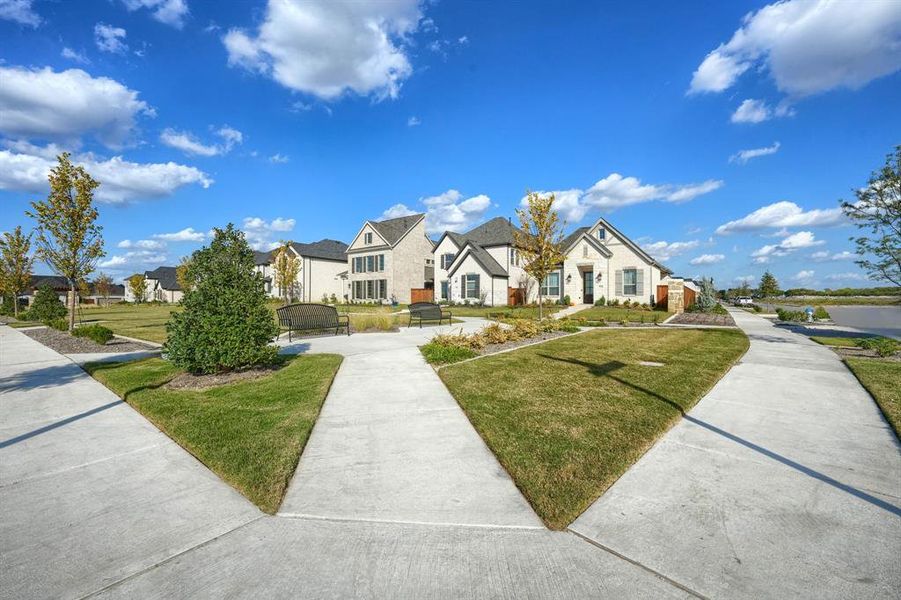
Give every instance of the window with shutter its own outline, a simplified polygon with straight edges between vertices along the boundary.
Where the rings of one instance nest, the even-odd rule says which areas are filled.
[[[623,270],[615,270],[615,292],[616,296],[623,296]]]
[[[380,254],[379,256],[378,254],[379,264],[379,271],[382,272],[385,270],[385,260],[384,254]]]
[[[636,273],[636,296],[644,296],[644,285],[643,287],[644,271],[639,269]]]
[[[622,289],[622,295],[629,296],[634,296],[638,293],[637,289],[638,271],[634,268],[629,268],[622,271],[623,280]]]

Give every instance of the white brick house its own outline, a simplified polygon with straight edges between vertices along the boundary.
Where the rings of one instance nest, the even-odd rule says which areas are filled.
[[[300,263],[300,267],[296,282],[289,294],[291,300],[303,302],[320,302],[324,296],[330,300],[333,294],[338,301],[345,301],[344,295],[348,293],[347,282],[347,244],[336,240],[325,239],[312,243],[290,243],[289,250]],[[256,269],[263,275],[267,294],[275,298],[282,298],[282,292],[277,285],[273,265],[278,249],[267,253],[255,252]]]
[[[574,304],[592,303],[601,297],[652,304],[656,287],[669,271],[604,219],[599,219],[594,225],[577,229],[565,238],[562,244],[566,260],[541,283],[543,295],[548,300],[559,300],[567,295]],[[525,273],[515,241],[515,228],[508,219],[495,218],[463,234],[445,231],[434,249],[436,299],[455,303],[470,302],[497,306],[506,305],[516,292],[529,302],[537,301],[539,284]]]

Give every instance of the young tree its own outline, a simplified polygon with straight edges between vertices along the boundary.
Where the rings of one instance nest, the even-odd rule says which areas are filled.
[[[21,226],[17,226],[12,232],[5,232],[0,240],[0,292],[4,296],[12,296],[14,316],[18,317],[18,297],[28,288],[32,275],[32,269],[34,257],[29,255],[31,244],[31,234],[23,235]]]
[[[856,243],[856,252],[860,257],[856,264],[867,271],[871,278],[890,282],[897,286],[901,286],[901,145],[895,147],[895,152],[887,156],[885,164],[881,169],[872,173],[865,187],[854,191],[856,198],[855,202],[839,201],[843,212],[860,229],[869,230],[870,235],[850,239]]]
[[[262,275],[255,270],[254,256],[241,231],[231,224],[225,229],[215,229],[214,239],[209,246],[193,253],[188,274],[194,283],[193,287],[185,292],[182,302],[184,311],[173,313],[167,325],[168,337],[165,348],[168,358],[177,366],[193,373],[215,373],[270,363],[277,356],[277,348],[269,343],[278,335],[279,329],[268,306]]]
[[[180,263],[176,268],[176,280],[183,291],[187,291],[193,287],[193,283],[190,277],[189,271],[190,263],[190,257],[182,257]]]
[[[146,277],[141,274],[134,274],[127,279],[126,282],[129,290],[134,298],[134,302],[137,304],[143,303],[146,299]]]
[[[86,280],[82,279],[78,284],[78,290],[79,302],[84,299],[91,295],[91,289],[90,285]]]
[[[101,272],[96,279],[94,285],[96,291],[104,300],[105,305],[109,305],[109,297],[111,292],[112,280],[109,276]]]
[[[779,286],[778,282],[773,274],[767,270],[761,277],[758,289],[758,293],[763,297],[771,297],[779,295]]]
[[[706,311],[713,309],[717,302],[716,296],[716,292],[712,278],[702,278],[700,282],[700,292],[697,296],[696,303],[701,310]]]
[[[58,156],[58,165],[49,173],[50,193],[47,199],[30,203],[34,211],[25,213],[37,220],[37,254],[52,270],[66,279],[70,285],[69,304],[69,331],[74,331],[75,317],[76,287],[79,281],[87,278],[94,270],[99,259],[105,255],[103,248],[102,227],[96,224],[98,213],[93,204],[93,191],[100,185],[82,167],[72,165],[68,152]]]
[[[297,279],[300,269],[300,262],[290,248],[290,242],[285,242],[278,250],[276,254],[272,265],[275,277],[275,283],[279,290],[285,304],[289,304],[291,292],[296,284]]]
[[[34,321],[49,322],[63,318],[66,314],[66,307],[59,299],[58,293],[50,286],[46,284],[42,284],[37,290],[28,311],[28,319]]]
[[[543,297],[542,290],[544,280],[551,273],[557,270],[564,259],[562,248],[564,222],[560,222],[557,212],[553,208],[555,197],[553,193],[545,197],[533,192],[528,192],[526,209],[516,209],[522,228],[514,233],[515,243],[524,262],[523,269],[539,283],[539,320],[543,317],[542,312]]]

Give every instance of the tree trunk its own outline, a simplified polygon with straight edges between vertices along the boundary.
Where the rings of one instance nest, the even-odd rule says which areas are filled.
[[[13,297],[14,318],[18,319],[18,292],[17,292],[13,294]]]
[[[69,325],[68,329],[70,334],[74,331],[76,303],[76,297],[75,286],[73,282],[70,286],[69,309],[70,307],[69,316]]]
[[[539,287],[538,302],[538,321],[542,320],[543,310],[543,296],[541,292],[541,289]]]

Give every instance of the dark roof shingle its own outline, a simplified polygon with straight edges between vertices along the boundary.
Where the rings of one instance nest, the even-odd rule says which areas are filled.
[[[179,291],[182,289],[178,282],[176,275],[176,267],[166,266],[161,266],[152,271],[145,271],[144,276],[149,279],[154,279],[158,281],[162,289],[169,290]]]
[[[347,261],[346,254],[348,245],[338,240],[324,239],[317,242],[309,243],[299,243],[293,242],[291,245],[298,254],[305,257],[315,258],[338,261]]]
[[[404,234],[417,224],[419,220],[423,218],[425,214],[420,213],[412,215],[380,221],[368,221],[386,241],[389,245],[393,245],[402,238]]]

